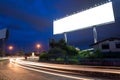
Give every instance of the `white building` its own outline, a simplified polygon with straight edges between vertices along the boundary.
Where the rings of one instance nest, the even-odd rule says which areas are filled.
[[[92,45],[95,51],[98,49],[99,50],[102,52],[120,52],[120,38],[110,38],[103,40],[96,43]]]

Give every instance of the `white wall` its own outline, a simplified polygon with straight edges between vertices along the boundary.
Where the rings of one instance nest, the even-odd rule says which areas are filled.
[[[120,40],[116,40],[112,41],[106,40],[108,41],[105,41],[93,46],[95,50],[99,49],[100,51],[105,52],[111,52],[109,51],[114,52],[120,52],[120,48],[116,48],[116,42],[120,42]],[[107,44],[108,42],[109,46],[109,49],[102,49],[102,44]]]

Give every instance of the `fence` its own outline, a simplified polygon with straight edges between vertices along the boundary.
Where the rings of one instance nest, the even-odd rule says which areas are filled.
[[[103,66],[120,66],[120,59],[80,59],[79,63],[80,61],[80,64],[86,65],[90,65]]]

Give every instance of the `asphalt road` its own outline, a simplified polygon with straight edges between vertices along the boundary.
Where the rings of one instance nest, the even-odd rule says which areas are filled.
[[[45,71],[31,67],[26,66],[24,65],[20,65],[16,63],[2,62],[0,62],[0,80],[91,80],[90,78],[76,77],[64,74],[55,73],[53,72]]]
[[[50,69],[37,66],[33,65],[35,66],[21,62],[16,62],[12,61],[14,62],[0,62],[0,80],[110,80],[108,79],[103,79],[95,77],[90,77],[79,75],[71,72],[56,70]]]

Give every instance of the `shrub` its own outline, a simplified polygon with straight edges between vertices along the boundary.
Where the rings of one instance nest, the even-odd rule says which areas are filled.
[[[64,60],[64,58],[57,58],[56,61],[61,62],[65,61]]]
[[[90,56],[91,55],[89,50],[85,51],[83,51],[79,52],[79,57],[82,58],[89,58]]]
[[[39,59],[44,60],[48,60],[49,58],[49,54],[47,52],[43,52],[39,55]]]

